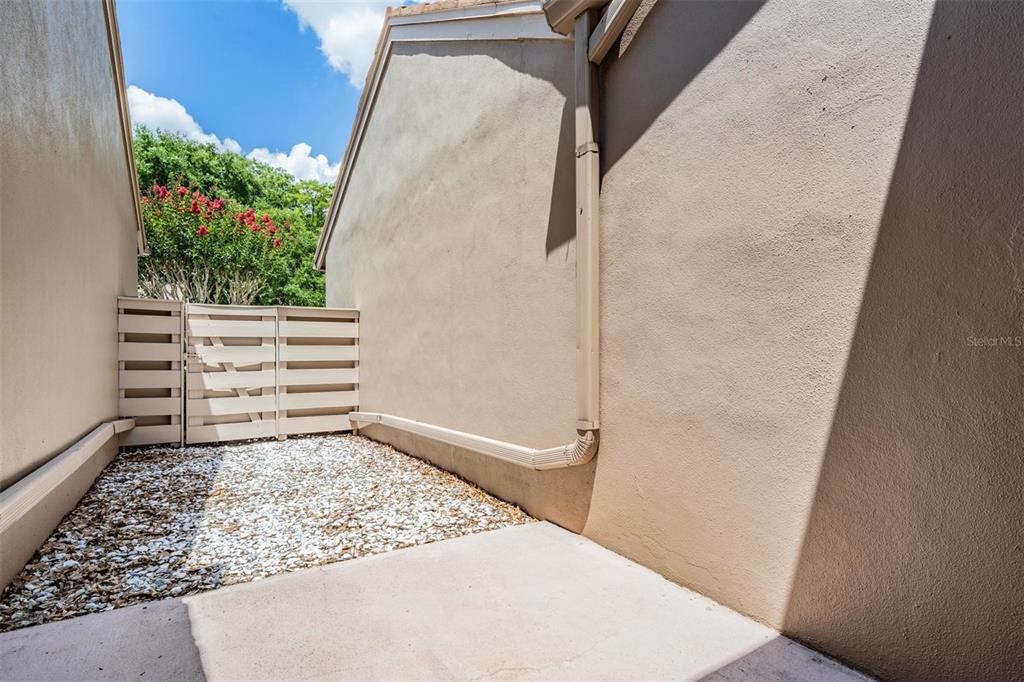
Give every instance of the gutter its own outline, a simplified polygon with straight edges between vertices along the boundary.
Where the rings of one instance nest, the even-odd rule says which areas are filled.
[[[535,449],[392,415],[357,411],[348,414],[352,424],[377,424],[425,437],[535,470],[549,470],[582,465],[593,459],[599,449],[599,368],[599,149],[596,137],[597,125],[598,79],[597,66],[589,60],[589,39],[595,25],[595,13],[586,11],[575,18],[574,43],[575,87],[576,265],[576,309],[577,435],[574,442],[548,449]]]

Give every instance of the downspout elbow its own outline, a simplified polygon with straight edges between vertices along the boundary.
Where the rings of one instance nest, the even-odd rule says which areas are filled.
[[[599,446],[599,430],[580,431],[575,442],[572,446],[567,461],[568,466],[578,466],[588,463],[597,453]]]
[[[583,465],[592,460],[597,453],[599,446],[599,432],[596,428],[589,430],[579,430],[575,441],[564,446],[547,450],[537,451],[533,459],[532,468],[543,471],[552,469],[573,467]]]

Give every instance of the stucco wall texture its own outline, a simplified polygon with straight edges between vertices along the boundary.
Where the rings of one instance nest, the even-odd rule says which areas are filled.
[[[102,6],[98,2],[66,1],[62,2],[0,2],[0,99],[0,407],[0,487],[8,486],[49,459],[103,421],[117,417],[116,295],[134,293],[136,285],[135,217]],[[78,476],[64,485],[10,536],[3,539],[3,575],[17,562],[33,533],[58,520],[88,487],[100,464],[117,450],[113,442]]]
[[[1020,69],[1024,6],[1009,2],[732,2],[649,2],[602,69],[602,441],[595,467],[577,480],[509,471],[481,457],[375,429],[368,432],[439,462],[539,515],[567,525],[677,581],[856,665],[891,679],[1017,679],[1024,670],[1024,552],[1020,541],[1024,488],[1021,352],[1024,256],[1024,69]],[[543,88],[497,57],[511,45],[426,46],[395,61],[384,82],[387,106],[374,114],[365,148],[328,257],[328,301],[362,308],[365,410],[387,412],[538,447],[562,442],[572,421],[573,255],[571,240],[541,258],[535,255],[548,223],[557,123],[572,71],[568,49],[529,53],[560,85],[525,117],[511,104],[525,86]],[[571,491],[569,513],[557,501]]]
[[[361,309],[360,398],[362,410],[386,412],[535,447],[548,447],[572,441],[574,432],[575,353],[573,132],[570,107],[572,43],[566,41],[398,43],[391,56],[327,257],[328,303],[356,306]],[[578,531],[585,518],[593,467],[544,475],[439,445],[373,427],[366,433],[415,451],[469,478],[486,478],[498,493]]]

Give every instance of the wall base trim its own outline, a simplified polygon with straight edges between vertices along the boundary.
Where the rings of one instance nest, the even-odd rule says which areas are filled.
[[[536,470],[546,470],[563,468],[585,464],[593,458],[598,446],[597,430],[580,431],[575,441],[566,445],[545,449],[536,449],[392,415],[357,411],[349,413],[350,422],[354,424],[379,424],[499,459],[514,464]]]
[[[129,431],[134,427],[134,419],[119,419],[102,423],[55,457],[0,493],[0,590],[4,589],[19,573],[62,520],[76,505],[92,484],[95,479],[117,453],[117,434]]]

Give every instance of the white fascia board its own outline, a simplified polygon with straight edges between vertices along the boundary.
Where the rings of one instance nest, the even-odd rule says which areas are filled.
[[[325,222],[321,232],[315,257],[315,267],[324,271],[327,250],[352,171],[358,157],[361,144],[394,43],[490,40],[546,40],[571,41],[572,37],[555,33],[549,26],[543,11],[542,0],[524,0],[520,2],[436,10],[419,14],[388,16],[385,21],[359,104],[354,123]]]

